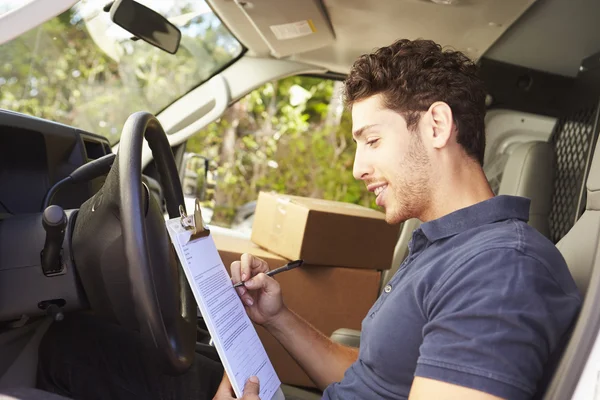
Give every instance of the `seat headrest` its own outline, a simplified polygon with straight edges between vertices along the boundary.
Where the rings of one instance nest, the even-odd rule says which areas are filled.
[[[592,162],[587,181],[587,209],[592,210],[600,210],[600,140],[598,140],[596,146],[593,156]]]

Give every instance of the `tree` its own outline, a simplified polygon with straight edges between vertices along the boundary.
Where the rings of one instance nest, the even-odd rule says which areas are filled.
[[[176,55],[170,55],[142,41],[133,42],[127,35],[122,40],[111,36],[109,30],[114,27],[107,14],[90,6],[100,3],[80,3],[73,8],[7,43],[0,46],[0,107],[53,120],[106,136],[112,144],[117,142],[127,117],[137,111],[159,112],[175,100],[212,76],[214,72],[238,55],[243,48],[212,13],[205,13],[194,16],[182,26],[182,42]],[[200,3],[193,0],[172,0],[161,2],[162,6],[174,5],[170,12],[181,13]]]
[[[113,143],[118,141],[123,124],[131,113],[142,110],[157,112],[212,75],[241,52],[241,46],[212,13],[193,14],[182,28],[182,42],[177,55],[170,55],[141,41],[133,42],[127,37],[120,41],[107,42],[106,14],[99,10],[75,7],[70,10],[0,47],[0,107],[60,122],[106,136]],[[201,131],[188,141],[187,150],[206,156],[216,165],[217,184],[211,201],[215,211],[213,222],[229,226],[239,206],[256,199],[259,191],[269,191],[348,202],[374,207],[373,197],[351,176],[355,147],[351,134],[351,120],[349,114],[343,111],[340,82],[311,77],[297,76],[268,83],[255,90],[229,108],[221,119]],[[166,7],[167,1],[156,3],[176,14],[192,10],[200,4],[194,0],[170,0],[174,7]]]
[[[212,223],[229,226],[238,208],[245,203],[255,200],[260,190],[355,203],[375,208],[373,196],[367,192],[363,183],[355,180],[352,175],[355,146],[351,136],[351,119],[348,112],[344,112],[341,97],[342,86],[340,82],[300,76],[269,83],[257,89],[230,107],[220,120],[210,125],[188,141],[187,150],[209,157],[217,167],[216,173],[218,177],[215,196],[212,202],[215,212]]]

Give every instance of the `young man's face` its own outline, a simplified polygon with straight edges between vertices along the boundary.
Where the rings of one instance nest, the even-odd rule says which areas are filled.
[[[374,192],[377,204],[385,209],[386,221],[392,225],[420,215],[420,210],[427,206],[429,199],[429,158],[424,148],[418,131],[410,131],[407,127],[405,119],[398,113],[384,107],[378,94],[356,103],[352,105],[353,135],[357,145],[353,173],[355,178],[363,180],[369,191]]]

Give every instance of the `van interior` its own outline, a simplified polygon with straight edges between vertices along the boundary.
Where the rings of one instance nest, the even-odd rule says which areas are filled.
[[[380,0],[274,0],[254,1],[208,0],[169,19],[184,34],[176,55],[160,50],[135,71],[137,81],[152,73],[154,59],[172,66],[173,76],[149,81],[143,102],[128,96],[138,90],[113,86],[108,73],[88,97],[74,89],[57,90],[55,102],[43,109],[34,98],[52,84],[68,86],[52,76],[66,75],[65,81],[78,79],[80,71],[60,70],[60,64],[43,79],[30,71],[44,64],[25,55],[45,51],[57,37],[45,36],[56,21],[80,27],[76,34],[89,34],[107,59],[129,62],[128,49],[153,46],[131,35],[120,37],[120,48],[109,40],[114,29],[109,13],[115,2],[86,0],[36,1],[0,4],[0,140],[0,393],[20,399],[53,399],[52,395],[35,389],[38,346],[48,327],[73,313],[89,310],[105,313],[121,323],[132,320],[131,328],[153,337],[166,366],[174,375],[186,370],[186,360],[199,346],[211,347],[200,318],[183,318],[182,314],[198,316],[194,300],[171,257],[163,219],[180,217],[180,204],[190,212],[185,170],[190,158],[210,162],[192,143],[200,133],[234,115],[235,107],[266,84],[296,77],[342,82],[357,57],[401,38],[424,38],[463,52],[477,62],[487,90],[485,173],[494,192],[531,198],[530,223],[560,249],[584,298],[584,304],[563,351],[550,365],[536,397],[542,399],[589,399],[595,393],[599,368],[600,296],[600,62],[600,2],[592,0]],[[421,222],[409,219],[400,226],[390,268],[381,271],[376,291],[380,292],[406,257],[411,233]],[[249,202],[238,208],[231,228],[210,227],[216,233],[249,238],[255,203]],[[220,54],[191,41],[195,20],[221,30]],[[343,322],[331,334],[333,339],[353,347],[360,344],[360,330]],[[301,399],[321,398],[317,389],[294,382],[282,382],[285,394]],[[21,67],[27,71],[27,90],[19,97],[6,94]],[[107,265],[120,266],[126,286],[110,286]],[[66,101],[80,95],[81,108],[65,110],[53,105]],[[89,107],[95,107],[104,120],[90,122]],[[217,221],[217,206],[203,214]],[[121,97],[102,100],[111,89]],[[155,3],[155,11],[167,15],[168,9]],[[117,127],[108,118],[119,113]],[[292,190],[295,183],[291,180],[285,190]],[[145,328],[136,321],[149,321]]]

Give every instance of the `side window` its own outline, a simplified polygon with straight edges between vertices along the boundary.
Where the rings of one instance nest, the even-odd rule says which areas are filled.
[[[231,106],[220,119],[190,139],[185,152],[206,157],[213,167],[209,175],[204,206],[212,210],[211,224],[244,231],[250,231],[255,204],[259,191],[275,191],[280,193],[354,203],[369,207],[375,207],[373,196],[366,191],[364,183],[354,179],[352,172],[355,148],[351,132],[351,114],[344,109],[342,99],[342,82],[312,77],[296,76],[265,84]]]

